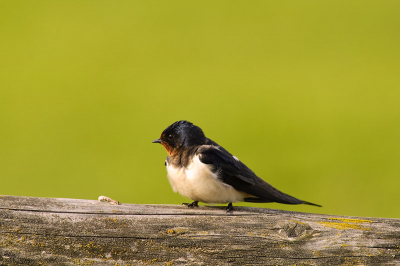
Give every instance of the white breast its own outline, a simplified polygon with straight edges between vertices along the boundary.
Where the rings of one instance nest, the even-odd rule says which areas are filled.
[[[208,165],[202,163],[199,159],[198,154],[194,158],[192,163],[186,168],[183,167],[179,168],[175,168],[171,165],[167,165],[168,178],[174,192],[178,192],[183,196],[193,200],[208,203],[226,203],[242,201],[247,194],[242,192],[238,191],[229,185],[226,184],[217,178],[217,173],[213,173]]]

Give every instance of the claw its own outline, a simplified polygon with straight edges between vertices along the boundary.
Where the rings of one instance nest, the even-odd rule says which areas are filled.
[[[226,208],[226,212],[232,212],[234,209],[232,205],[232,203],[229,203],[227,207]]]
[[[189,207],[190,208],[199,207],[198,202],[199,201],[195,201],[193,202],[189,204],[190,203],[182,203],[182,205],[185,205]]]

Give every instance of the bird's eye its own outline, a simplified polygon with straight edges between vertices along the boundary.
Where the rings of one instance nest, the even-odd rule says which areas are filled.
[[[172,135],[168,135],[168,139],[171,140],[175,137]]]

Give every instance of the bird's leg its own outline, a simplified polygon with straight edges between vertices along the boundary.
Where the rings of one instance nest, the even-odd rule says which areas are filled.
[[[226,212],[229,212],[234,210],[233,205],[232,207],[232,203],[229,203],[226,209]]]
[[[189,207],[190,208],[199,207],[198,202],[199,201],[195,201],[193,202],[189,204],[190,203],[182,203],[182,205],[185,205]]]

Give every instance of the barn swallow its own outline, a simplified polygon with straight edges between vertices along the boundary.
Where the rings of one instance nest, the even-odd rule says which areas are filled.
[[[183,203],[189,207],[198,207],[198,202],[211,203],[228,203],[227,211],[233,211],[232,203],[242,201],[246,202],[263,203],[274,202],[286,204],[306,204],[321,207],[320,205],[301,200],[284,193],[278,190],[268,183],[259,177],[249,168],[236,157],[231,154],[217,143],[206,137],[201,128],[187,121],[183,120],[174,123],[165,129],[162,133],[160,138],[151,142],[154,143],[159,143],[163,145],[168,153],[165,163],[168,178],[174,192],[178,192],[183,196],[194,201],[191,204]]]

